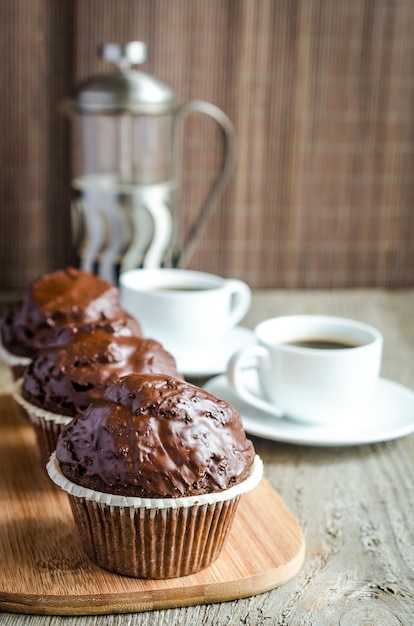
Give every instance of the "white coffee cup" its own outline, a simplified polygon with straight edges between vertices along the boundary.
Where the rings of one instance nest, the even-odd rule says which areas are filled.
[[[175,354],[194,348],[216,345],[224,334],[237,325],[248,311],[251,301],[251,290],[247,284],[237,279],[227,279],[210,273],[181,269],[157,268],[159,269],[141,269],[126,271],[120,275],[120,293],[123,307],[140,321],[145,335],[161,342],[165,348]]]
[[[241,350],[233,356],[228,365],[227,377],[231,386],[243,400],[277,417],[286,417],[308,423],[329,424],[338,423],[342,420],[359,419],[375,388],[380,372],[383,340],[380,332],[370,325],[354,320],[330,316],[310,315],[290,315],[265,320],[255,328],[256,344]],[[257,373],[260,393],[253,393],[246,384],[246,370],[249,366]]]

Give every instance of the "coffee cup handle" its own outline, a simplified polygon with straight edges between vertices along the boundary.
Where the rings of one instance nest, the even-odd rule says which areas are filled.
[[[227,328],[230,329],[237,325],[247,313],[251,303],[252,295],[251,290],[247,284],[240,280],[236,279],[228,279],[226,283],[226,289],[231,293],[231,307],[228,319]]]
[[[258,360],[263,359],[268,359],[269,355],[265,347],[257,345],[253,345],[245,348],[235,353],[230,360],[228,364],[226,373],[229,384],[233,389],[242,399],[255,408],[258,408],[278,418],[283,418],[284,414],[283,410],[253,394],[245,387],[242,374],[247,369],[257,369]]]

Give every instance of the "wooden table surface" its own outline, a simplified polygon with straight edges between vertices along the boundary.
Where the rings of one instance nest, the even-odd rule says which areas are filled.
[[[81,623],[86,626],[122,626],[211,624],[215,626],[288,624],[293,625],[406,625],[414,623],[414,434],[393,441],[353,447],[328,448],[293,445],[251,437],[263,460],[265,476],[299,521],[306,539],[306,557],[300,573],[283,586],[263,594],[231,602],[149,612],[103,616],[71,617],[0,614],[0,624],[7,626],[70,626]],[[372,323],[384,333],[383,376],[414,389],[414,291],[357,290],[357,291],[255,292],[252,307],[243,325],[251,328],[262,319],[286,313],[318,313],[346,316]]]

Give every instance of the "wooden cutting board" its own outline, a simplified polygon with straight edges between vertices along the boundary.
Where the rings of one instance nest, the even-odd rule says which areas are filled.
[[[298,523],[265,478],[254,491],[242,497],[227,543],[218,560],[208,568],[194,575],[176,579],[151,581],[119,576],[106,571],[93,564],[83,553],[65,494],[51,482],[40,464],[32,427],[22,416],[9,395],[0,395],[0,610],[28,614],[73,615],[124,613],[226,601],[262,593],[283,584],[298,572],[303,562],[305,549],[304,537]]]

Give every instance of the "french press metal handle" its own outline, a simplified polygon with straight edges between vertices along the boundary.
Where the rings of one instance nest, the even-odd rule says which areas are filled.
[[[208,102],[196,100],[182,105],[178,110],[175,117],[174,131],[178,157],[176,161],[175,175],[177,182],[181,177],[183,139],[184,135],[182,127],[185,120],[191,113],[198,112],[204,114],[214,119],[222,129],[224,141],[224,152],[221,167],[205,200],[201,207],[197,216],[184,243],[180,246],[175,245],[172,261],[173,267],[182,267],[186,266],[193,252],[197,241],[205,224],[210,217],[216,205],[228,182],[235,165],[237,145],[236,133],[233,124],[225,113],[218,107]],[[178,220],[180,208],[176,206],[176,214]]]
[[[229,117],[218,107],[206,101],[196,100],[184,104],[176,109],[173,122],[173,179],[178,187],[182,174],[184,135],[184,122],[193,113],[200,113],[210,117],[219,125],[222,131],[224,148],[221,166],[213,183],[193,222],[189,232],[184,242],[178,240],[178,227],[181,209],[176,200],[173,209],[173,220],[171,221],[166,208],[160,200],[156,204],[157,213],[153,215],[153,219],[158,222],[159,233],[157,244],[153,243],[145,256],[143,263],[143,267],[153,267],[161,264],[162,260],[159,255],[167,244],[170,228],[172,228],[170,246],[170,264],[175,267],[184,267],[188,262],[194,250],[196,244],[205,224],[210,217],[216,205],[228,182],[235,165],[237,145],[235,129]],[[102,49],[102,56],[104,60],[116,64],[121,71],[129,69],[133,65],[142,64],[146,59],[146,47],[143,42],[135,41],[124,45],[116,44],[105,44]],[[157,81],[157,86],[161,86],[160,95],[156,97],[155,92],[153,96],[160,104],[164,100],[166,107],[170,107],[175,95],[167,86],[162,94],[163,85]],[[144,82],[142,82],[143,89],[140,98],[143,102],[147,96]],[[141,73],[140,77],[145,79],[146,75]]]

